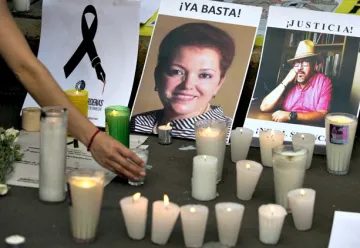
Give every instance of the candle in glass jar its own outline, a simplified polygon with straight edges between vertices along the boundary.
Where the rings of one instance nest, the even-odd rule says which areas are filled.
[[[273,168],[276,203],[282,205],[286,209],[288,209],[288,200],[287,195],[290,191],[294,189],[301,188],[303,185],[306,170],[307,152],[308,152],[306,148],[300,146],[288,145],[281,145],[273,148],[273,152],[274,168]]]
[[[284,220],[287,214],[285,208],[279,205],[273,204],[266,204],[268,205],[263,205],[259,207],[258,211],[259,217],[259,237],[261,242],[265,244],[273,245],[278,243],[282,231]]]
[[[241,225],[244,212],[244,206],[237,203],[226,202],[224,203],[217,203],[215,206],[218,231],[220,243],[225,246],[232,247],[236,245]]]
[[[181,207],[181,219],[185,245],[187,247],[193,248],[202,247],[204,240],[205,233],[208,216],[209,211],[207,206],[201,205],[186,205]]]
[[[180,210],[179,206],[169,201],[168,195],[164,195],[164,201],[156,201],[153,203],[152,224],[152,229],[151,238],[152,242],[156,244],[165,245],[168,241],[179,214]]]
[[[25,131],[30,132],[39,132],[40,130],[40,121],[41,109],[36,107],[27,107],[29,108],[24,108],[22,111],[22,127]]]
[[[105,108],[106,124],[106,133],[107,133],[112,137],[128,148],[129,148],[130,144],[130,130],[129,126],[130,114],[130,110],[128,107],[122,106],[109,106]]]
[[[250,129],[242,127],[237,127],[236,129],[231,131],[231,160],[236,163],[237,161],[244,160],[247,158],[248,153],[251,143],[253,135],[253,131]]]
[[[242,160],[237,162],[236,166],[237,176],[237,197],[242,200],[249,200],[251,199],[263,169],[262,165],[254,161],[246,160]]]
[[[326,146],[327,168],[328,172],[332,174],[339,175],[344,175],[348,173],[350,165],[350,161],[357,127],[357,117],[353,115],[349,114],[341,113],[331,113],[326,116],[325,120],[326,134]]]
[[[88,91],[84,90],[70,89],[71,90],[66,90],[65,93],[66,95],[73,104],[83,115],[87,117],[88,115]]]
[[[316,191],[312,189],[296,189],[289,192],[288,195],[289,208],[290,208],[293,218],[294,223],[297,230],[302,231],[308,230],[312,227],[314,207],[315,203]]]
[[[218,159],[217,170],[218,168],[217,177],[217,181],[220,182],[222,178],[223,165],[225,153],[226,145],[226,141],[227,125],[225,121],[219,120],[203,120],[195,122],[196,141],[197,155],[208,155],[216,157]]]
[[[192,198],[202,201],[206,201],[215,199],[217,194],[217,158],[213,156],[203,155],[198,155],[193,158],[193,164],[192,181],[191,179],[192,185]]]
[[[13,10],[16,11],[21,12],[25,12],[30,10],[31,0],[12,0],[13,4]]]
[[[172,138],[171,134],[172,128],[169,122],[167,125],[162,125],[158,127],[158,143],[164,145],[168,145],[172,143]]]
[[[148,203],[148,199],[144,197],[139,193],[137,193],[132,196],[126,197],[120,200],[120,205],[123,215],[127,232],[129,237],[135,240],[140,240],[145,237],[146,223]]]
[[[261,157],[261,161],[262,165],[269,167],[273,167],[272,154],[272,148],[283,144],[284,138],[284,134],[282,131],[274,130],[269,130],[265,131],[260,131],[259,135],[260,147]]]
[[[313,155],[314,148],[315,144],[315,137],[313,134],[305,133],[298,133],[292,136],[292,144],[295,145],[305,147],[308,151],[307,161],[306,165],[306,169],[309,169],[311,166]]]
[[[88,243],[93,242],[95,238],[101,210],[105,177],[104,173],[99,171],[83,170],[75,170],[70,175],[69,182],[70,204],[70,218],[72,234],[75,241],[79,243]]]
[[[40,143],[40,155],[39,178],[39,194],[40,200],[48,202],[59,202],[64,201],[66,197],[65,188],[66,181],[65,172],[67,148],[67,131],[68,117],[67,110],[61,107],[44,107],[41,111],[41,120]]]

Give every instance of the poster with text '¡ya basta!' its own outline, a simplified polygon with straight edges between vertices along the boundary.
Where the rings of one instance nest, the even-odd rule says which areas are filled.
[[[253,94],[244,125],[254,130],[255,137],[259,137],[259,131],[265,129],[271,129],[284,131],[286,141],[291,141],[291,136],[299,132],[304,133],[311,133],[315,135],[317,145],[326,145],[325,124],[325,116],[329,113],[342,112],[358,116],[360,96],[360,86],[354,75],[360,68],[356,66],[358,58],[360,27],[355,25],[360,22],[360,17],[343,14],[330,13],[306,10],[277,7],[270,7],[268,23],[259,70]]]
[[[229,131],[231,129],[239,98],[241,93],[262,11],[262,8],[214,1],[195,1],[163,0],[160,6],[158,18],[155,27],[141,80],[132,112],[131,125],[131,131],[156,134],[158,125],[170,124],[172,128],[172,137],[195,139],[194,125],[197,120],[215,119],[227,122]]]
[[[129,101],[133,85],[138,51],[140,2],[135,0],[87,0],[79,1],[43,0],[41,36],[38,58],[47,68],[64,91],[75,89],[88,91],[88,117],[96,126],[105,127],[105,107],[111,105],[120,105],[127,106]],[[24,107],[37,106],[37,102],[28,94],[25,100]]]

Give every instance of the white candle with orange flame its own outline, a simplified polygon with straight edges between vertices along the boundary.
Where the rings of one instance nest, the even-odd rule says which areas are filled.
[[[170,202],[169,198],[165,193],[163,201],[157,201],[153,202],[152,221],[152,225],[151,238],[152,242],[156,244],[163,245],[167,244],[177,219],[180,211],[180,207],[174,203]]]
[[[135,240],[140,240],[145,237],[146,223],[147,216],[148,200],[146,197],[141,196],[141,193],[137,193],[132,196],[126,197],[120,200],[120,205],[123,215],[127,232],[129,237]]]
[[[272,148],[283,144],[284,140],[284,134],[282,131],[274,130],[269,130],[265,131],[260,131],[259,136],[260,147],[261,155],[261,164],[264,166],[271,167],[273,166],[272,155]]]
[[[252,197],[256,187],[261,174],[263,170],[263,166],[261,164],[254,161],[246,160],[241,160],[236,163],[237,179],[237,197],[242,200],[250,200]]]

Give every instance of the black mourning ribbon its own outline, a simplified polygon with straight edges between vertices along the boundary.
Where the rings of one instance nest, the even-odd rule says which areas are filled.
[[[92,67],[95,69],[98,79],[102,81],[105,85],[105,73],[101,65],[101,61],[97,53],[95,45],[93,40],[94,40],[97,29],[98,23],[96,8],[92,5],[87,5],[83,12],[81,23],[81,28],[83,39],[81,43],[64,67],[64,70],[66,78],[71,74],[78,65],[85,55],[87,53],[91,62]],[[94,15],[94,19],[89,28],[85,16],[85,15],[89,13]]]

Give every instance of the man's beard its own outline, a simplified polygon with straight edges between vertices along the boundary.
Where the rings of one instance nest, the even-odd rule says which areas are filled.
[[[296,81],[301,84],[302,84],[306,83],[308,79],[305,73],[301,71],[297,73],[296,77]]]

